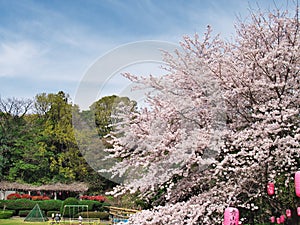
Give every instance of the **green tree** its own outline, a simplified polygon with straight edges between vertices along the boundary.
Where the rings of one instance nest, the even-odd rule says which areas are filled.
[[[0,98],[0,172],[1,179],[6,178],[15,178],[14,174],[17,169],[14,168],[16,162],[20,161],[23,157],[25,151],[29,150],[31,147],[30,142],[26,141],[30,133],[31,130],[27,128],[25,117],[26,114],[30,109],[32,105],[32,101],[28,99],[20,99],[12,98],[4,99]],[[21,165],[16,165],[17,167]]]
[[[118,106],[121,104],[130,105],[132,105],[132,110],[135,110],[136,106],[136,102],[131,100],[127,97],[121,97],[114,95],[110,96],[106,96],[100,99],[91,105],[90,110],[94,115],[95,119],[95,124],[96,124],[99,136],[102,138],[114,129],[113,125],[117,122],[112,115],[118,110]]]
[[[69,103],[69,96],[61,91],[56,94],[46,94],[44,93],[36,96],[35,109],[38,114],[44,121],[42,134],[44,137],[44,142],[43,142],[49,157],[49,165],[53,181],[58,181],[65,182],[77,180],[83,180],[87,173],[86,163],[79,150],[77,144],[74,134],[72,124],[72,110],[78,110],[78,107],[73,107],[71,103]]]

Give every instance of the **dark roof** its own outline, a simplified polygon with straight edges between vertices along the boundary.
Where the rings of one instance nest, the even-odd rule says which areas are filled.
[[[13,190],[33,191],[62,191],[81,192],[85,192],[88,190],[88,186],[86,183],[80,182],[76,182],[68,184],[57,183],[53,184],[47,184],[39,186],[32,185],[28,184],[23,184],[15,182],[0,181],[0,190],[4,191]]]

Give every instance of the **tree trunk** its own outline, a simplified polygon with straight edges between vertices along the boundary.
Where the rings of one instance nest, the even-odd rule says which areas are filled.
[[[299,217],[297,213],[297,208],[296,208],[292,210],[292,215],[291,220],[290,218],[291,223],[287,223],[287,224],[296,225],[300,225],[300,222]]]

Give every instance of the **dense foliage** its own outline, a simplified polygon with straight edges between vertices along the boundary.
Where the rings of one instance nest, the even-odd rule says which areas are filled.
[[[10,210],[6,210],[4,211],[0,211],[0,219],[7,219],[11,217],[12,217],[14,212]]]
[[[35,100],[10,98],[6,99],[0,98],[0,180],[17,181],[23,183],[40,184],[60,182],[65,183],[76,181],[83,181],[89,183],[91,192],[102,192],[114,184],[106,180],[93,170],[87,163],[79,149],[74,135],[74,131],[72,121],[72,116],[93,119],[90,123],[95,123],[100,135],[103,135],[110,130],[104,130],[110,117],[110,110],[102,105],[107,105],[116,100],[117,96],[107,97],[96,102],[91,106],[91,110],[80,112],[78,106],[72,104],[68,95],[61,91],[56,94],[48,94],[44,93],[36,95]],[[84,136],[84,130],[76,130],[80,133]]]

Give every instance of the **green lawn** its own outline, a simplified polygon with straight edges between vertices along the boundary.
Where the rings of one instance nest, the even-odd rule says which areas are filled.
[[[45,222],[24,222],[24,218],[20,219],[21,218],[14,218],[10,219],[0,219],[0,224],[3,225],[23,225],[27,224],[28,225],[32,224],[37,225],[45,225],[49,223]]]
[[[13,218],[9,219],[0,219],[0,224],[3,225],[50,225],[50,222],[52,221],[44,222],[24,222],[24,218]],[[102,222],[99,224],[100,223],[96,223],[94,224],[101,225],[108,225],[111,223],[106,222]],[[70,223],[68,222],[62,223],[62,222],[59,224],[64,225],[69,225]],[[71,223],[72,224],[77,225],[80,223],[76,222]],[[86,225],[88,224],[93,225],[93,223],[83,223],[83,225],[86,224]]]

